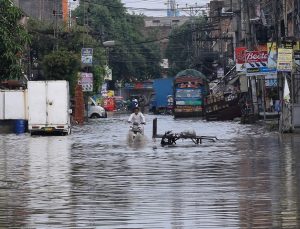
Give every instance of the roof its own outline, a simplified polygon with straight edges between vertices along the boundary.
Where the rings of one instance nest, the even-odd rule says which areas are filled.
[[[175,78],[184,77],[195,77],[199,78],[203,80],[207,80],[206,76],[202,73],[194,69],[185,69],[187,70],[180,71],[175,77]]]

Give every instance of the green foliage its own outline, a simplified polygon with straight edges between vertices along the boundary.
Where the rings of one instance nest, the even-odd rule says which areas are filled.
[[[192,56],[193,50],[192,51],[193,46],[192,41],[193,32],[194,28],[201,28],[205,22],[203,18],[201,17],[194,21],[194,25],[192,25],[190,21],[181,26],[174,29],[171,33],[169,39],[169,43],[166,52],[166,56],[169,60],[171,68],[170,71],[171,75],[176,75],[180,71],[189,68],[193,67],[193,60]]]
[[[19,79],[22,75],[22,71],[21,60],[23,53],[26,49],[26,44],[30,41],[29,36],[26,30],[22,24],[21,26],[20,19],[22,18],[22,14],[20,10],[12,5],[11,1],[5,0],[0,0],[0,55],[0,79]]]
[[[94,89],[98,90],[103,80],[103,68],[107,61],[113,73],[113,79],[121,81],[141,80],[159,76],[160,70],[160,54],[159,46],[152,43],[148,43],[142,32],[144,25],[143,16],[137,15],[129,15],[120,0],[112,0],[108,1],[104,0],[85,0],[72,14],[76,19],[71,28],[67,29],[59,23],[58,27],[54,24],[35,21],[30,21],[29,26],[29,31],[33,38],[31,50],[35,54],[40,66],[46,71],[40,71],[40,73],[46,75],[42,78],[53,78],[57,77],[51,73],[49,64],[47,64],[48,58],[48,54],[54,50],[59,51],[73,52],[80,56],[82,47],[89,48],[93,48],[93,66],[88,69],[94,73]],[[103,46],[103,41],[115,40],[118,44],[108,49]],[[86,71],[82,67],[79,71]],[[54,31],[57,36],[54,38]],[[56,31],[52,30],[56,27]]]
[[[120,0],[113,0],[109,1],[101,0],[92,0],[86,1],[76,10],[75,15],[79,18],[78,23],[83,26],[85,23],[89,29],[91,35],[102,43],[103,41],[113,40],[117,41],[117,45],[113,47],[109,48],[109,64],[112,69],[114,80],[121,80],[125,81],[138,80],[142,80],[159,76],[160,70],[160,54],[158,45],[152,43],[148,43],[142,32],[144,25],[143,15],[130,15],[127,13]]]
[[[98,93],[100,90],[100,88],[103,82],[103,76],[105,72],[104,68],[103,67],[99,65],[95,65],[94,67],[93,65],[92,71],[94,79],[94,93]]]
[[[80,60],[79,56],[71,52],[65,51],[56,51],[54,52],[49,54],[45,56],[43,61],[43,65],[45,76],[47,80],[65,80],[69,81],[70,85],[71,92],[73,92],[76,84],[77,84],[77,74],[80,67]]]

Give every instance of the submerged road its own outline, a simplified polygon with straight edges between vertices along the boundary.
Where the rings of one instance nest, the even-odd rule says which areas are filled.
[[[170,228],[174,229],[193,228],[300,228],[300,135],[280,135],[274,132],[269,133],[263,127],[242,125],[234,122],[208,122],[192,119],[181,119],[175,120],[170,116],[158,116],[158,133],[173,129],[176,132],[194,129],[198,135],[216,135],[220,140],[216,142],[206,142],[197,146],[188,140],[178,141],[176,146],[168,147],[160,147],[160,141],[152,142],[152,119],[156,116],[146,115],[147,123],[145,127],[146,141],[137,147],[129,146],[126,140],[128,129],[127,116],[121,115],[98,120],[93,120],[83,126],[74,127],[72,135],[60,137],[51,136],[45,137],[8,134],[0,134],[0,228],[114,228]]]

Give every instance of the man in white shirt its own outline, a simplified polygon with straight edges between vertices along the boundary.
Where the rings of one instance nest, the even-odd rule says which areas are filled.
[[[134,113],[131,114],[128,120],[129,123],[133,123],[136,122],[140,125],[141,124],[146,124],[145,118],[143,114],[140,112],[139,107],[135,107],[134,109]]]

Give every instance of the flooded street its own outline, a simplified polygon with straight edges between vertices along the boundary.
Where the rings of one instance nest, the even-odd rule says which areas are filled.
[[[74,127],[71,136],[30,137],[30,135],[0,134],[0,228],[149,228],[177,228],[300,228],[300,135],[280,135],[274,132],[270,133],[260,126],[248,126],[233,122],[208,122],[190,119],[181,119],[175,120],[170,116],[158,116],[158,134],[171,129],[177,132],[194,129],[198,135],[214,135],[220,139],[216,142],[205,142],[201,145],[196,145],[189,140],[179,141],[173,147],[160,147],[160,140],[152,142],[152,119],[156,116],[146,115],[147,123],[145,127],[146,143],[137,147],[128,146],[126,139],[129,127],[126,116],[121,115],[103,119],[90,121],[87,125]]]

